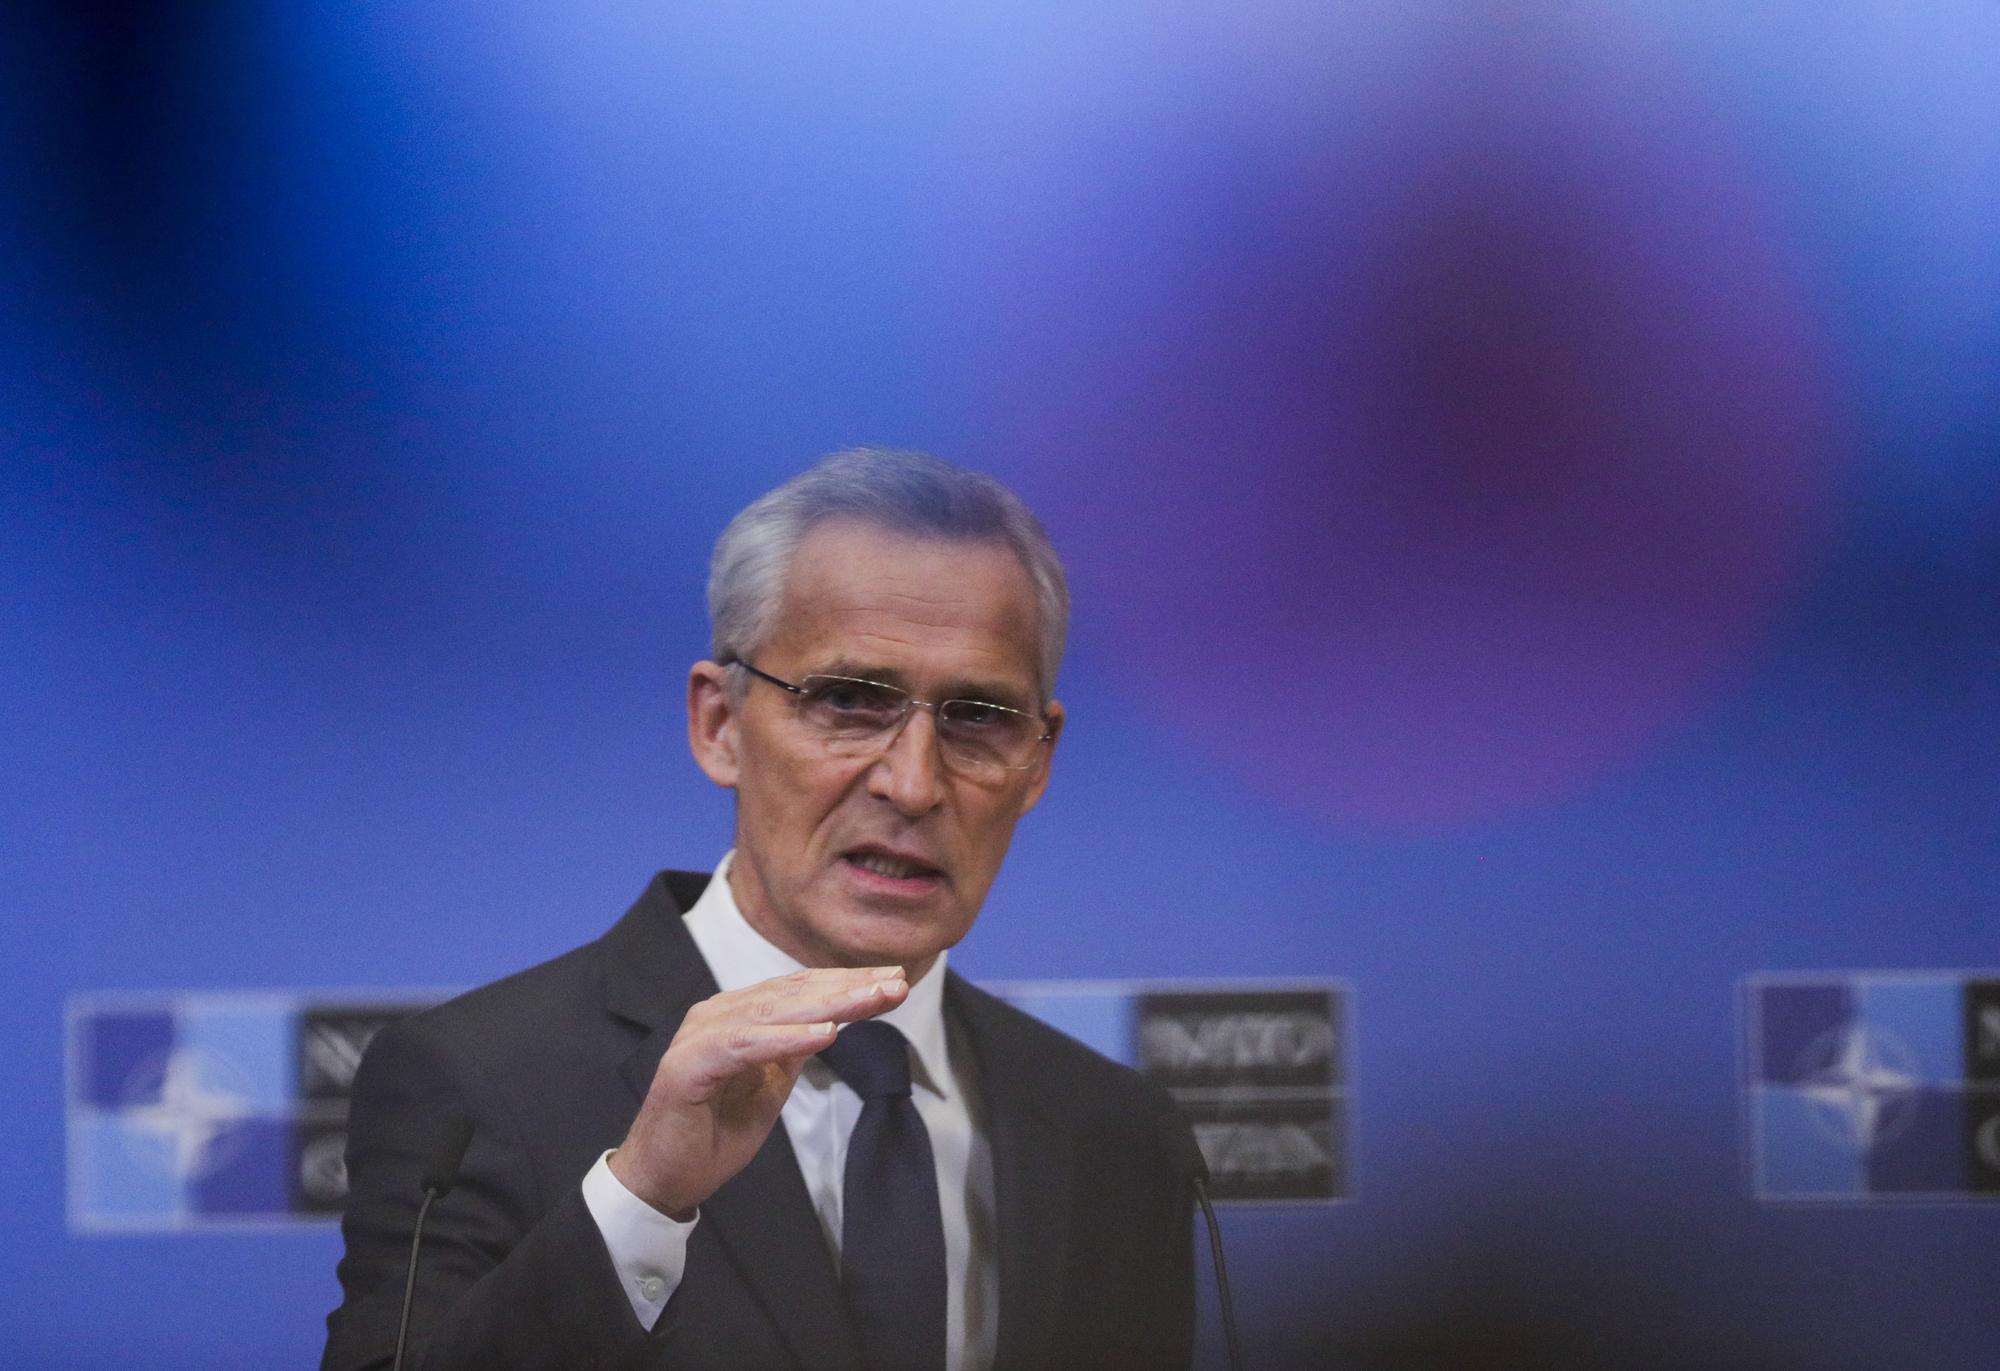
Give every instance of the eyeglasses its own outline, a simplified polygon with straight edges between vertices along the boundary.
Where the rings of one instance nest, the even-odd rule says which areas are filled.
[[[796,685],[761,670],[745,659],[727,662],[793,695],[797,717],[837,754],[859,756],[887,749],[914,707],[932,710],[943,755],[954,767],[973,774],[1028,770],[1034,765],[1037,748],[1052,737],[1043,718],[1015,708],[978,700],[954,699],[934,703],[915,699],[902,689],[884,683],[828,674],[807,675]]]

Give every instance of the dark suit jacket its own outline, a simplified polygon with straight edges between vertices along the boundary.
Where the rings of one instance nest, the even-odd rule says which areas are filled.
[[[355,1081],[350,1125],[342,1305],[330,1316],[323,1371],[389,1366],[422,1174],[445,1120],[460,1114],[476,1127],[456,1188],[431,1208],[411,1325],[411,1367],[460,1369],[624,1367],[679,1371],[862,1371],[832,1262],[782,1123],[747,1168],[708,1199],[690,1241],[684,1278],[655,1330],[639,1326],[580,1192],[581,1177],[624,1134],[685,1011],[718,989],[680,919],[708,878],[664,872],[601,940],[384,1029],[370,1046]],[[1155,1086],[951,975],[944,1001],[975,1053],[993,1159],[1000,1283],[997,1371],[1159,1371],[1188,1365],[1192,1333],[1191,1197],[1169,1161],[1155,1121],[1171,1106]]]

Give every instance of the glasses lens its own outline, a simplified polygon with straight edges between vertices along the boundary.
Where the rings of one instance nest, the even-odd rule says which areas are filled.
[[[972,766],[1017,769],[1027,766],[1042,732],[1039,720],[1023,712],[981,701],[953,700],[943,702],[937,709],[938,727],[942,741],[958,759]]]
[[[859,742],[869,740],[897,723],[907,709],[908,697],[904,692],[882,684],[841,677],[807,675],[800,684],[799,713],[806,722],[835,742]]]

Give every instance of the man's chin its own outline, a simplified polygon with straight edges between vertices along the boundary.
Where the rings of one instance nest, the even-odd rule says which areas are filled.
[[[920,975],[938,955],[960,939],[966,930],[948,911],[913,910],[907,907],[885,909],[875,905],[849,904],[826,931],[829,954],[841,965],[853,967],[901,965],[910,976]]]

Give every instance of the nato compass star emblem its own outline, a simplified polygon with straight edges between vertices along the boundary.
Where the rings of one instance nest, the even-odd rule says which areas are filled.
[[[210,1174],[227,1159],[217,1141],[229,1135],[233,1126],[251,1114],[250,1102],[227,1063],[207,1052],[181,1049],[135,1074],[130,1086],[132,1096],[146,1100],[129,1108],[124,1115],[134,1137],[152,1138],[165,1145],[169,1167],[177,1179],[186,1180]]]
[[[1759,1202],[1946,1203],[2000,1200],[2000,972],[1886,972],[1762,974],[1744,979],[1739,1004],[1743,1034],[1743,1117],[1750,1164],[1747,1177]]]
[[[1832,1140],[1863,1154],[1900,1133],[1915,1111],[1920,1078],[1913,1055],[1901,1042],[1881,1028],[1855,1023],[1824,1033],[1807,1047],[1800,1060],[1798,1092],[1813,1106],[1813,1117]]]

